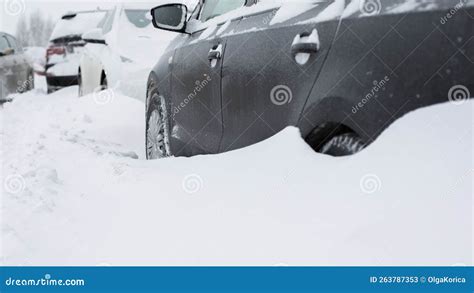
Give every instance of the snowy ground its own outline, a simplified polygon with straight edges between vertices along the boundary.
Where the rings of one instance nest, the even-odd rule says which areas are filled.
[[[48,96],[41,90],[21,95],[0,110],[1,161],[2,165],[1,262],[5,265],[447,265],[472,264],[473,233],[472,204],[473,163],[473,102],[467,100],[461,105],[447,104],[420,110],[405,117],[393,125],[370,147],[358,155],[347,158],[332,158],[314,153],[304,142],[295,128],[289,128],[262,143],[226,154],[150,161],[144,161],[144,105],[138,101],[109,91],[97,96],[76,97],[77,87],[72,87]]]

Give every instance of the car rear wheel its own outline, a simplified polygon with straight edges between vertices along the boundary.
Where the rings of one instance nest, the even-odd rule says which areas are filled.
[[[171,156],[169,138],[168,116],[164,97],[157,94],[155,90],[149,93],[151,95],[149,108],[147,112],[146,135],[146,149],[147,159],[151,160],[165,158]]]
[[[359,152],[364,149],[366,145],[362,139],[358,135],[354,133],[346,133],[334,137],[327,142],[321,147],[320,151],[321,153],[333,156],[347,156],[355,154]]]
[[[78,96],[81,97],[83,96],[83,91],[84,93],[83,88],[82,79],[81,70],[79,70],[78,75]]]
[[[35,86],[34,84],[35,80],[34,77],[34,73],[32,72],[30,72],[28,76],[27,83],[27,91],[33,90]]]
[[[104,72],[103,74],[102,72],[101,84],[100,86],[101,90],[105,90],[108,89],[108,82],[107,77]]]

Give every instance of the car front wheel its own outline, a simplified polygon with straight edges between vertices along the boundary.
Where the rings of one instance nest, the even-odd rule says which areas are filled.
[[[147,159],[151,160],[165,158],[171,156],[169,135],[168,118],[166,105],[164,97],[157,94],[156,90],[151,90],[149,94],[151,97],[146,119],[146,149]]]
[[[79,70],[78,75],[78,89],[79,87],[78,96],[81,97],[82,97],[84,93],[83,88],[82,77],[81,70]]]
[[[355,154],[359,152],[364,149],[366,145],[360,137],[353,133],[346,133],[334,137],[324,144],[320,151],[321,153],[333,156],[347,156]]]

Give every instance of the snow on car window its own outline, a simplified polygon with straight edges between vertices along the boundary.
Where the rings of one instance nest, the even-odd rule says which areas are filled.
[[[96,28],[101,21],[104,17],[106,12],[104,11],[96,11],[94,12],[79,12],[75,14],[71,14],[63,19],[59,20],[55,27],[53,31],[50,39],[53,40],[63,37],[68,36],[78,35],[80,36],[84,33],[92,29]]]
[[[245,4],[245,0],[209,0],[204,3],[200,18],[202,21],[206,21],[212,18],[216,17],[243,6]]]
[[[149,12],[149,10],[125,10],[125,14],[129,22],[133,24],[137,27],[139,28],[143,28],[147,26],[151,23],[151,21],[148,16]]]

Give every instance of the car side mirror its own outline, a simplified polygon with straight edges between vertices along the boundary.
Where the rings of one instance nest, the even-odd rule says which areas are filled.
[[[156,7],[151,10],[152,22],[155,28],[184,33],[186,28],[187,6],[183,4],[174,3],[176,4],[169,4],[161,5]]]
[[[83,34],[82,37],[83,40],[88,43],[98,44],[102,44],[106,45],[105,37],[104,37],[102,29],[98,28],[96,28],[94,29],[89,31]]]
[[[13,55],[15,53],[14,49],[10,48],[6,48],[3,52],[0,52],[0,56],[4,56]]]

